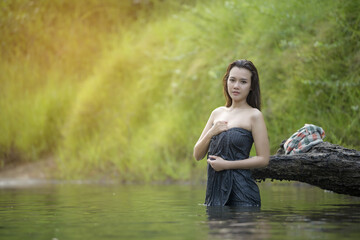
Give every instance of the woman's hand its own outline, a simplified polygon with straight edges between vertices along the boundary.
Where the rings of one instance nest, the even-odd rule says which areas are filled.
[[[227,131],[228,129],[228,122],[226,121],[217,121],[211,128],[210,130],[212,135],[214,136],[219,134],[220,133],[224,131]]]
[[[207,161],[215,171],[221,171],[226,169],[228,161],[227,161],[220,157],[219,156],[209,155],[209,159],[207,159]]]
[[[209,147],[209,145],[213,136],[217,135],[222,132],[228,130],[228,125],[227,121],[219,121],[215,122],[215,119],[218,119],[218,116],[223,113],[224,109],[224,107],[219,107],[212,112],[202,133],[200,137],[194,147],[193,155],[196,160],[200,160],[204,158],[206,155],[208,151]]]

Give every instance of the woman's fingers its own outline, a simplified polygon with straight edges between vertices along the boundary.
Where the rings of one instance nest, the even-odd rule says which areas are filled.
[[[209,158],[207,159],[207,163],[210,164],[211,167],[216,171],[221,171],[225,169],[222,166],[221,162],[222,158],[217,156],[209,155]],[[217,161],[214,160],[219,160]]]
[[[228,130],[228,122],[226,121],[219,121],[215,123],[213,127],[214,136],[215,135],[216,135],[224,131]]]
[[[213,160],[209,159],[207,159],[207,163],[211,165],[210,166],[214,168],[213,164]]]

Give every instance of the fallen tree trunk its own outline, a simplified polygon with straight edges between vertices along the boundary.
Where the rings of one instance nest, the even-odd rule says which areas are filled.
[[[281,180],[292,180],[304,182],[333,192],[355,196],[360,196],[360,152],[352,149],[343,148],[343,147],[326,142],[322,142],[314,146],[311,150],[306,153],[291,155],[284,155],[281,151],[270,157],[270,161],[268,166],[264,168],[252,170],[254,178],[261,181],[267,178]]]

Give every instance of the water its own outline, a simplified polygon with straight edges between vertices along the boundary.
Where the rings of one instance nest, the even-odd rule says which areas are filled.
[[[294,183],[273,183],[267,182],[259,184],[262,198],[262,208],[207,207],[202,205],[205,193],[205,185],[130,185],[79,183],[62,183],[56,182],[43,184],[36,182],[30,182],[25,186],[20,187],[16,184],[0,184],[0,239],[10,240],[15,239],[59,240],[72,239],[202,239],[354,239],[360,239],[360,198],[337,194],[304,184]]]

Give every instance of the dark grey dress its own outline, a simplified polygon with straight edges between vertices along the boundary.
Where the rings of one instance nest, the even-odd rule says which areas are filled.
[[[251,171],[247,169],[241,169],[225,170],[217,172],[208,164],[208,174],[206,194],[205,204],[208,206],[222,206],[226,205],[247,206],[260,206],[261,204],[260,196],[258,187],[252,176]],[[219,156],[226,160],[239,160],[248,158],[253,142],[252,133],[246,129],[240,128],[232,128],[212,137],[209,147],[208,155],[212,155]]]

